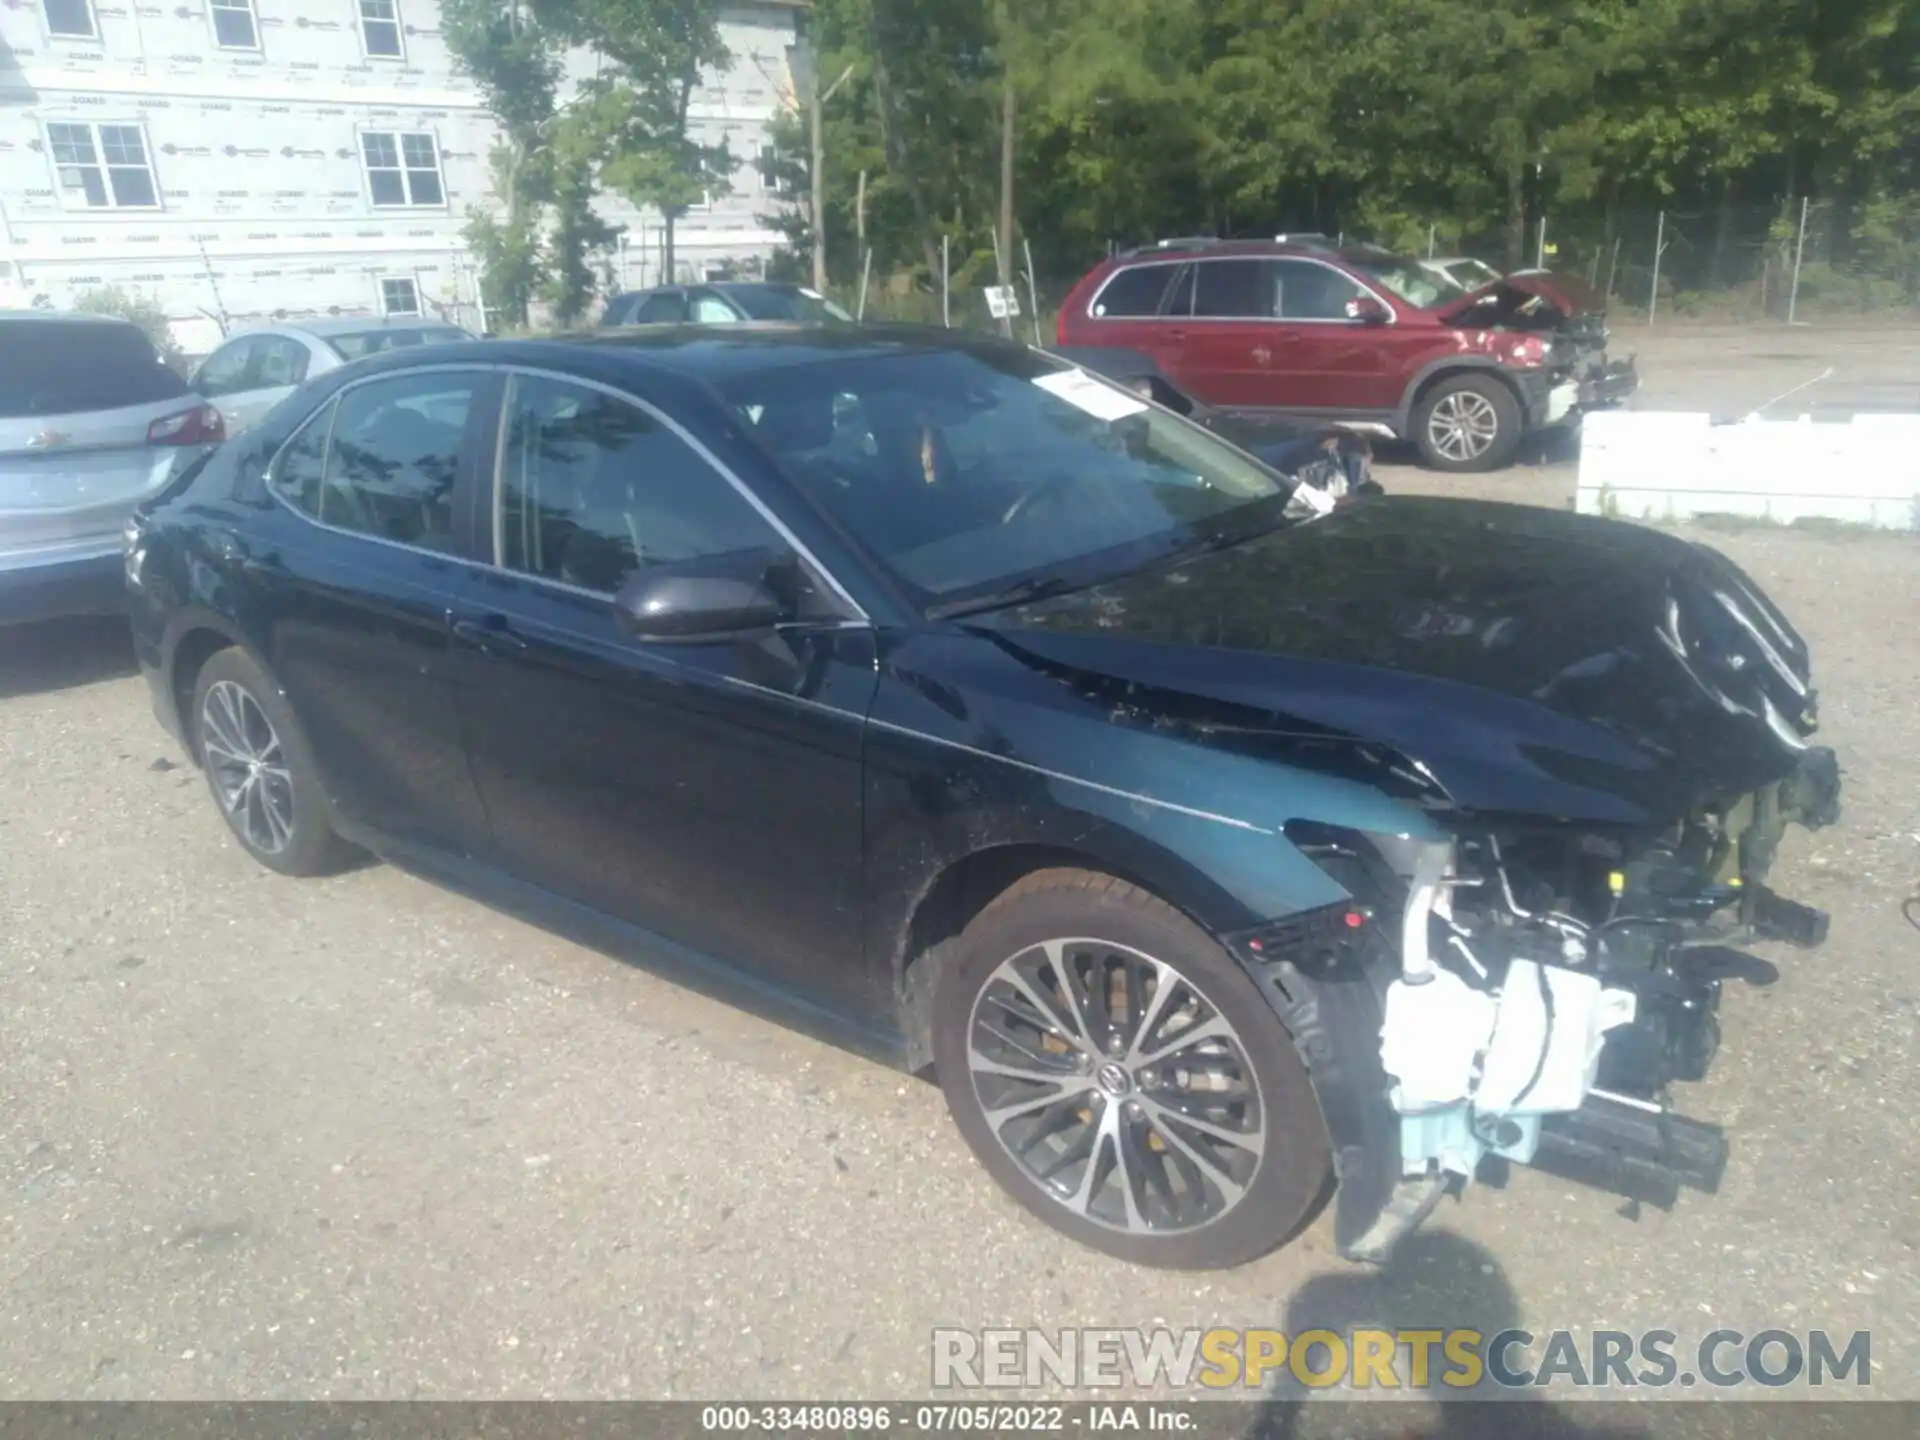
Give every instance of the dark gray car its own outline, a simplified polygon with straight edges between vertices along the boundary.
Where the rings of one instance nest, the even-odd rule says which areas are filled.
[[[669,286],[614,295],[609,301],[601,319],[602,327],[662,324],[720,324],[748,322],[851,323],[855,317],[814,290],[796,284],[776,282],[715,282],[684,286]]]

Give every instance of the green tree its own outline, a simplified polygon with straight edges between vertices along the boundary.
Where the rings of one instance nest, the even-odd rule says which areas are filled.
[[[600,64],[565,117],[569,151],[585,155],[600,185],[637,206],[657,209],[663,217],[665,272],[674,273],[674,233],[677,219],[693,205],[729,191],[732,160],[725,143],[705,143],[694,137],[690,123],[691,100],[701,82],[729,68],[732,59],[719,31],[717,0],[531,0],[544,23],[573,43],[593,51]]]
[[[542,226],[545,206],[554,198],[554,168],[546,134],[553,122],[565,40],[519,0],[441,0],[442,33],[459,69],[472,80],[500,130],[490,156],[496,207],[470,210],[464,236],[480,262],[482,294],[489,308],[512,326],[526,326],[532,301],[540,291],[543,266]]]

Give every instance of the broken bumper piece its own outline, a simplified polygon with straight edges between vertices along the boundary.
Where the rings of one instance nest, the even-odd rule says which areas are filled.
[[[1673,1207],[1682,1188],[1713,1194],[1718,1188],[1728,1156],[1728,1144],[1717,1126],[1685,1118],[1656,1105],[1594,1091],[1577,1111],[1545,1117],[1531,1165],[1538,1170],[1664,1210]]]
[[[1630,357],[1624,360],[1595,362],[1579,378],[1577,385],[1577,404],[1583,410],[1602,409],[1620,405],[1637,391],[1639,382],[1635,359]]]

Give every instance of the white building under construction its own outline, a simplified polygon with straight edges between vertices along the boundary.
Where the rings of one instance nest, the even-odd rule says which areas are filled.
[[[493,205],[488,159],[493,130],[473,87],[455,71],[439,32],[439,0],[0,0],[0,308],[37,303],[64,307],[85,292],[114,286],[158,301],[188,352],[211,350],[221,328],[301,315],[434,312],[479,324],[477,278],[460,233],[471,209]],[[789,202],[774,192],[766,153],[769,120],[794,101],[788,60],[806,0],[736,0],[723,10],[723,32],[734,62],[696,93],[692,112],[697,139],[727,142],[737,166],[731,189],[678,220],[674,249],[681,278],[763,263],[781,239],[763,219]],[[611,265],[622,289],[660,280],[660,217],[607,198],[597,208],[625,233]]]

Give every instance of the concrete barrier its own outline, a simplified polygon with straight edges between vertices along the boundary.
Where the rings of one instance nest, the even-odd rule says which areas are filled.
[[[1788,523],[1805,519],[1826,519],[1887,529],[1920,530],[1920,414],[1860,414],[1842,419],[1750,419],[1718,424],[1708,414],[1643,411],[1601,411],[1583,417],[1577,496],[1578,512],[1632,519],[1679,520],[1705,515],[1735,515]]]

